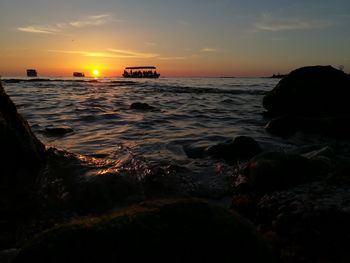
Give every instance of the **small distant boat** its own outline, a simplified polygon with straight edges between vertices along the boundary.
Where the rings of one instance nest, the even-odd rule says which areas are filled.
[[[73,72],[73,76],[76,77],[85,77],[85,74],[81,72]]]
[[[139,66],[135,67],[127,67],[124,69],[124,73],[121,75],[125,78],[159,78],[160,76],[160,74],[156,72],[156,67],[152,66]]]
[[[37,77],[37,71],[34,69],[27,69],[26,72],[27,72],[27,76],[30,77]]]

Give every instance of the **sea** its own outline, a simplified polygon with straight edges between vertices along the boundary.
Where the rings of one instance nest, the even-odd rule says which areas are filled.
[[[264,114],[264,109],[262,105],[263,96],[277,85],[279,79],[267,78],[163,78],[156,79],[90,78],[47,78],[37,79],[15,78],[3,78],[2,82],[6,92],[16,104],[18,110],[25,118],[38,138],[48,147],[52,147],[66,151],[82,159],[95,160],[105,163],[114,163],[108,167],[117,171],[119,167],[128,165],[137,173],[145,175],[150,167],[171,167],[179,173],[186,174],[186,178],[191,178],[194,184],[201,185],[203,191],[225,192],[227,188],[218,178],[226,178],[234,173],[234,167],[223,160],[199,154],[208,147],[231,140],[241,135],[253,137],[265,151],[291,151],[305,145],[320,143],[322,138],[302,134],[286,137],[277,137],[266,132],[265,126],[269,120]],[[136,102],[146,103],[155,108],[150,110],[131,109],[130,105]],[[68,133],[49,133],[51,128],[61,128]]]

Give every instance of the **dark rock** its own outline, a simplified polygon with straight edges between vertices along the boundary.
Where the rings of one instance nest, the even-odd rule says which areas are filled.
[[[304,116],[341,114],[345,113],[350,114],[350,105],[348,101],[350,94],[350,81],[348,77],[345,73],[330,66],[312,66],[297,69],[293,71],[279,82],[277,86],[264,97],[263,102],[263,106],[270,112],[278,115],[285,114],[291,114]]]
[[[67,126],[55,127],[49,126],[45,128],[45,134],[51,136],[58,136],[65,135],[65,134],[73,132],[73,129]]]
[[[235,213],[199,200],[187,199],[167,200],[144,203],[129,209],[98,218],[89,218],[58,226],[35,237],[25,245],[18,256],[13,262],[109,262],[126,261],[135,262],[139,261],[146,262],[233,262],[275,262],[270,250],[266,244],[257,234],[252,225]]]
[[[130,109],[143,110],[153,110],[156,108],[152,106],[151,106],[148,104],[147,103],[135,102],[136,103],[132,103],[130,106]]]
[[[279,117],[269,121],[265,128],[269,133],[276,135],[284,136],[291,135],[298,131],[298,130],[300,126],[300,122],[298,118],[294,116],[290,116],[286,115],[288,116]]]
[[[206,148],[202,146],[198,147],[191,145],[184,145],[183,148],[184,151],[187,156],[188,157],[193,159],[202,158],[204,157]]]
[[[18,255],[19,249],[6,249],[8,250],[4,250],[0,251],[0,262],[3,263],[11,263],[14,258]]]
[[[272,193],[264,196],[257,205],[257,220],[264,231],[272,231],[276,233],[281,240],[281,256],[282,262],[350,262],[349,246],[350,242],[350,199],[349,184],[336,187],[317,182],[317,183],[301,185],[284,191]]]
[[[205,150],[206,154],[213,156],[217,158],[222,158],[230,162],[234,161],[241,160],[245,161],[250,159],[261,152],[261,148],[259,144],[252,138],[247,136],[239,136],[235,138],[235,139],[225,143],[221,143],[210,147]]]
[[[40,170],[45,163],[45,147],[36,137],[31,130],[26,120],[21,117],[17,112],[15,105],[7,95],[0,83],[0,156],[0,177],[1,185],[10,187],[12,191],[19,190],[19,192],[28,192],[34,184]]]
[[[286,189],[313,179],[319,175],[319,171],[313,161],[299,155],[290,154],[278,152],[270,152],[261,154],[251,159],[244,169],[244,173],[248,180],[253,192],[260,194],[270,193],[277,190]]]
[[[39,209],[40,204],[36,199],[35,191],[37,187],[37,181],[46,163],[46,156],[45,147],[35,136],[32,132],[26,120],[19,115],[14,104],[5,92],[0,82],[0,216],[0,249],[15,247],[15,243],[24,236],[23,229],[25,225],[30,225],[30,222]],[[4,257],[11,254],[0,253],[0,257]]]
[[[350,131],[350,128],[348,124],[350,120],[350,116],[335,116],[313,117],[303,117],[292,115],[284,115],[284,116],[273,119],[267,124],[265,128],[269,133],[282,136],[287,135],[291,135],[298,131],[306,132],[311,133],[316,133],[333,136],[336,135],[343,136],[347,136]]]
[[[243,216],[250,219],[254,218],[256,210],[256,203],[253,201],[255,201],[250,195],[244,194],[236,194],[238,195],[234,195],[231,201],[231,203],[230,208],[233,209]]]

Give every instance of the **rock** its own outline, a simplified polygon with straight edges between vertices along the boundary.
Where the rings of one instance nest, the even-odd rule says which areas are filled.
[[[97,218],[89,218],[58,226],[41,234],[27,242],[13,262],[115,262],[119,261],[144,262],[276,262],[267,245],[257,234],[253,226],[237,214],[227,210],[196,199],[178,199],[176,200],[163,200],[144,203],[119,212]]]
[[[257,205],[257,220],[264,231],[272,231],[276,233],[281,240],[281,258],[282,262],[350,262],[349,246],[350,242],[350,198],[349,185],[337,186],[338,187],[330,186],[321,182],[303,185],[283,191],[272,193],[264,196]]]
[[[19,251],[20,250],[16,249],[11,248],[13,249],[1,250],[0,253],[0,262],[3,263],[11,263],[12,261],[17,255]]]
[[[252,138],[247,136],[239,136],[232,140],[225,143],[220,143],[216,145],[210,147],[205,150],[206,154],[213,156],[217,158],[222,158],[230,162],[239,160],[246,161],[250,159],[261,152],[261,148],[259,144]]]
[[[350,131],[350,127],[346,124],[350,122],[350,116],[333,116],[311,117],[305,117],[293,115],[285,115],[273,119],[267,124],[265,128],[269,133],[282,136],[291,135],[298,131],[301,131],[311,133],[315,133],[333,136],[347,136]]]
[[[65,135],[65,134],[73,132],[73,129],[68,126],[63,126],[57,127],[49,126],[45,128],[44,132],[46,135],[53,136],[58,136]]]
[[[319,176],[319,171],[312,161],[299,155],[283,153],[281,152],[269,152],[267,153],[263,153],[251,159],[244,169],[244,174],[247,178],[253,192],[259,195],[283,189],[286,189],[311,180],[315,179],[315,177]]]
[[[231,201],[230,208],[233,209],[243,216],[250,219],[254,218],[256,211],[256,205],[252,197],[246,194],[245,195],[241,194],[236,194],[238,195],[234,195]]]
[[[135,102],[136,103],[132,103],[130,106],[130,109],[143,110],[153,110],[156,108],[152,106],[151,106],[148,104],[147,103]]]
[[[44,166],[46,160],[45,147],[36,137],[31,130],[26,120],[18,113],[14,104],[5,92],[0,82],[0,157],[0,179],[2,187],[10,187],[12,192],[13,191],[22,193],[30,191],[37,178],[39,170]]]
[[[4,90],[0,82],[0,216],[0,249],[7,249],[15,246],[16,242],[24,236],[23,231],[24,225],[30,225],[33,215],[38,213],[40,202],[37,202],[35,192],[37,185],[37,181],[46,163],[46,156],[45,147],[36,137],[32,132],[27,122],[17,111],[16,107]],[[0,256],[3,260],[12,254],[11,253],[0,253]]]
[[[327,157],[332,158],[335,156],[334,150],[330,147],[328,146],[326,146],[319,149],[313,150],[302,154],[302,156],[303,156],[309,159],[318,159],[323,157]]]
[[[266,130],[270,133],[275,135],[284,136],[291,135],[298,131],[300,127],[300,122],[298,118],[294,116],[290,116],[286,115],[288,116],[284,116],[273,119],[270,121],[268,123],[265,127]]]
[[[263,105],[270,113],[274,113],[278,115],[285,114],[289,114],[305,116],[310,116],[346,114],[350,114],[350,107],[348,100],[350,93],[350,79],[345,73],[330,66],[313,66],[309,67],[303,67],[293,71],[279,82],[278,85],[263,98]]]

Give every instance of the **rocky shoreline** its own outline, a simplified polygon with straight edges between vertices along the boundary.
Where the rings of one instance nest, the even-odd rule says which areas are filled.
[[[82,260],[89,262],[115,261],[133,253],[133,260],[152,259],[156,262],[179,262],[209,259],[219,262],[321,262],[350,262],[350,256],[347,251],[350,241],[350,141],[348,137],[347,121],[350,117],[350,106],[346,101],[350,92],[350,76],[329,66],[316,66],[297,69],[282,79],[276,87],[264,97],[263,105],[267,110],[267,131],[280,136],[288,136],[296,132],[304,132],[306,137],[315,133],[342,138],[338,144],[328,144],[326,138],[324,144],[301,148],[296,152],[265,152],[253,138],[241,136],[229,142],[212,146],[194,153],[192,158],[210,158],[224,160],[233,167],[234,173],[228,178],[230,206],[225,208],[214,205],[207,195],[200,199],[200,191],[182,191],[178,189],[189,189],[187,178],[176,176],[180,167],[147,167],[148,174],[136,177],[128,167],[119,167],[117,175],[111,164],[85,158],[52,148],[46,148],[32,133],[28,124],[17,112],[15,106],[0,85],[1,203],[0,240],[0,262],[24,262],[30,260],[41,262],[70,262]],[[142,110],[154,109],[141,104]],[[148,166],[139,162],[138,166]]]

